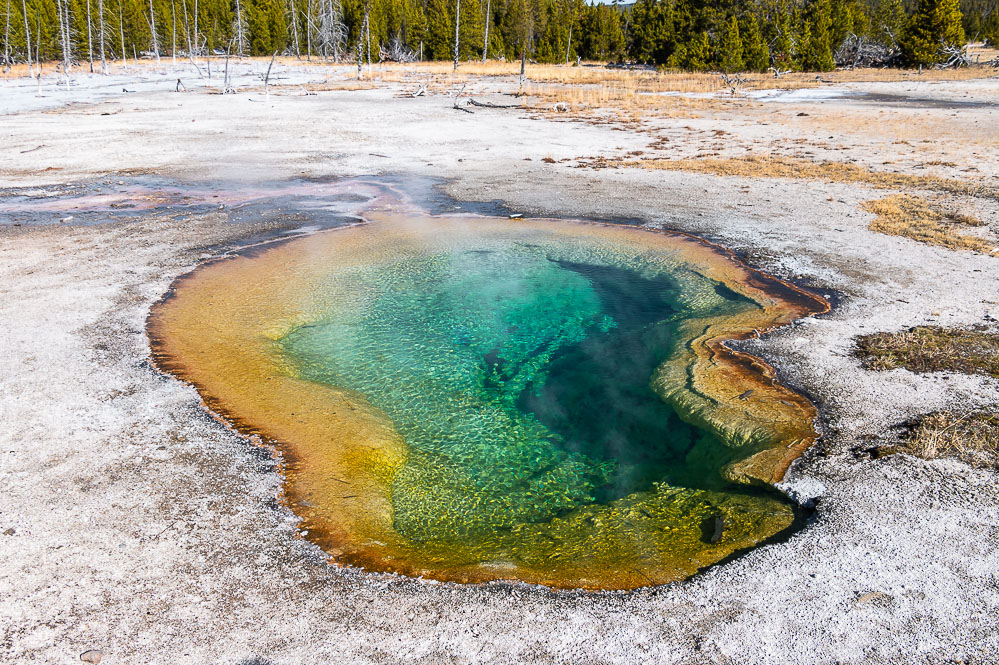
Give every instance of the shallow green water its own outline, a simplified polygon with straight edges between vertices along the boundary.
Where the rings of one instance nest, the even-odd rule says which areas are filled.
[[[654,370],[680,341],[674,338],[675,322],[683,317],[755,307],[753,303],[680,266],[671,271],[645,264],[638,255],[616,255],[605,246],[568,243],[544,235],[529,243],[515,238],[470,236],[446,241],[426,252],[413,252],[403,259],[343,273],[331,285],[329,314],[286,335],[279,344],[303,378],[358,391],[390,417],[409,449],[409,458],[393,479],[392,502],[396,530],[415,543],[489,539],[525,524],[545,522],[590,503],[604,503],[660,484],[718,490],[726,485],[717,470],[730,458],[730,450],[711,435],[682,422],[648,385]],[[350,312],[336,302],[352,292]]]

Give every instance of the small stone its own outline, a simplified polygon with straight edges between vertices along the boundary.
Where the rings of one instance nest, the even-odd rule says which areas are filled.
[[[103,653],[99,650],[92,650],[94,649],[83,652],[80,656],[80,660],[84,662],[89,663],[95,664],[100,663],[103,656]]]
[[[15,529],[11,527],[12,528],[8,528],[3,531],[3,535],[12,536],[10,535],[15,535]]]

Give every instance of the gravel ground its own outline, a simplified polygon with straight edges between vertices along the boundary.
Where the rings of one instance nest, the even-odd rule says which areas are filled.
[[[854,335],[921,324],[968,325],[999,317],[999,258],[941,249],[870,232],[858,203],[884,194],[855,185],[727,178],[688,173],[575,168],[575,159],[648,148],[651,139],[673,131],[672,152],[696,151],[696,134],[683,126],[724,128],[728,146],[759,146],[759,118],[870,113],[875,132],[880,106],[848,96],[748,104],[744,112],[675,120],[636,130],[496,109],[458,114],[447,97],[401,98],[392,87],[291,96],[182,94],[155,87],[50,106],[8,102],[35,89],[4,80],[0,94],[10,93],[0,129],[0,185],[32,187],[151,173],[189,182],[392,174],[421,194],[428,176],[443,180],[448,194],[462,200],[497,201],[524,213],[624,219],[696,233],[730,247],[753,265],[831,295],[834,311],[746,344],[819,405],[824,436],[790,471],[783,486],[792,497],[817,507],[812,523],[785,542],[764,546],[679,584],[627,594],[556,593],[522,584],[463,587],[332,568],[318,549],[299,536],[295,517],[279,504],[280,478],[271,455],[244,442],[202,410],[194,390],[151,369],[144,317],[174,279],[221,249],[285,228],[280,219],[231,223],[225,211],[183,216],[171,211],[95,225],[0,226],[0,599],[0,661],[15,663],[76,663],[85,650],[101,650],[104,663],[755,663],[766,664],[999,662],[999,478],[949,459],[929,462],[902,455],[876,459],[857,451],[894,438],[905,419],[935,409],[999,402],[999,382],[979,377],[864,371],[850,353]],[[963,142],[940,138],[932,149],[994,181],[999,169],[995,125]],[[819,158],[838,149],[826,128],[788,122],[773,141],[811,140]],[[996,83],[971,81],[920,91],[920,96],[987,98]],[[844,132],[841,146],[875,163],[889,160],[890,135],[861,148]],[[961,122],[990,126],[994,108],[986,104],[961,110]],[[995,202],[968,201],[989,225],[997,224]],[[907,95],[906,84],[869,84],[878,95]],[[921,106],[919,114],[946,121],[953,109]]]

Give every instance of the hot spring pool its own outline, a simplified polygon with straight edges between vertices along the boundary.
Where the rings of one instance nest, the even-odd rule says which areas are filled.
[[[197,386],[207,405],[243,432],[274,445],[283,456],[288,505],[303,519],[302,528],[339,563],[463,583],[513,578],[562,588],[627,589],[676,580],[790,529],[795,518],[792,506],[769,487],[814,439],[812,404],[776,382],[768,366],[721,344],[826,309],[823,301],[745,267],[725,252],[688,236],[582,222],[433,216],[385,210],[368,215],[370,223],[297,239],[206,264],[180,280],[150,316],[150,335],[157,364]]]

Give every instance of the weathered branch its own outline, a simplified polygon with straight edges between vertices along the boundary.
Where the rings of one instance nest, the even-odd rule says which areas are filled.
[[[467,100],[467,104],[478,107],[487,108],[509,109],[510,108],[521,108],[521,105],[517,104],[499,104],[487,103],[479,102],[471,98]]]

